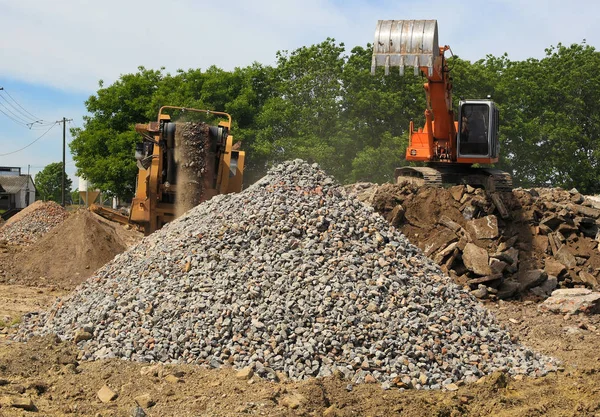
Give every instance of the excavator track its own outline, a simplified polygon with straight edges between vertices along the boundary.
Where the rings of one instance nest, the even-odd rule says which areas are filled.
[[[437,186],[441,187],[443,185],[442,178],[442,173],[438,170],[434,168],[426,167],[402,167],[400,168],[396,168],[395,173],[396,183],[399,183],[403,181],[407,181],[411,182],[415,179],[422,179],[424,185]]]
[[[488,168],[483,168],[481,171],[488,174],[492,183],[496,186],[494,191],[505,192],[510,192],[513,188],[513,184],[511,175],[504,171],[498,169]]]
[[[446,184],[466,184],[477,187],[481,187],[490,192],[508,192],[512,191],[512,177],[507,173],[498,169],[490,168],[474,168],[467,166],[455,166],[435,165],[437,166],[419,167],[406,167],[396,168],[395,173],[396,183],[400,183],[405,181],[414,182],[415,179],[420,179],[424,185],[440,187]]]

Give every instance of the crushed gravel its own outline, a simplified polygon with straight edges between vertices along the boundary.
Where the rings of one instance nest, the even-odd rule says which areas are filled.
[[[256,375],[277,380],[279,372],[294,380],[337,374],[357,383],[375,379],[385,387],[436,389],[461,381],[471,382],[499,369],[514,374],[538,376],[556,369],[556,362],[519,345],[481,304],[442,273],[440,269],[374,210],[348,194],[318,167],[296,159],[273,168],[268,175],[241,193],[217,196],[193,209],[102,267],[70,296],[45,313],[27,315],[16,338],[24,340],[35,334],[57,333],[62,339],[77,339],[82,359],[119,358],[144,362],[193,363],[217,367],[230,364],[236,368],[254,367]]]

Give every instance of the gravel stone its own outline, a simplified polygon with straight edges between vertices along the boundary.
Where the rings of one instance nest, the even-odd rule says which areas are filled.
[[[348,194],[315,165],[295,159],[272,168],[266,176],[241,193],[217,196],[193,209],[108,263],[64,300],[59,300],[48,312],[26,316],[16,338],[23,341],[36,334],[54,333],[69,341],[79,328],[93,329],[93,338],[77,343],[83,360],[118,358],[142,362],[187,363],[211,367],[232,366],[236,369],[252,368],[260,377],[274,379],[280,375],[296,380],[332,375],[354,383],[364,383],[367,374],[387,387],[432,389],[483,376],[499,370],[536,377],[556,369],[556,362],[522,347],[474,297],[457,285],[374,210]]]

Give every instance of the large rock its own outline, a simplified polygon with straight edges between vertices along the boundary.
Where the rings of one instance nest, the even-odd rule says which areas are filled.
[[[493,239],[497,238],[499,234],[497,217],[493,215],[489,215],[484,217],[467,222],[466,228],[472,237],[476,239]]]
[[[504,261],[494,258],[490,258],[490,267],[492,271],[493,274],[502,273],[508,264]]]
[[[550,296],[552,292],[556,289],[558,285],[558,281],[557,277],[553,276],[548,276],[547,280],[545,281],[539,286],[531,288],[530,292],[540,297],[546,297]]]
[[[545,270],[549,276],[553,276],[558,277],[565,272],[566,272],[566,268],[563,264],[552,258],[546,258],[545,263]]]
[[[434,253],[440,249],[446,248],[449,244],[458,240],[457,236],[450,230],[445,229],[439,233],[434,234],[424,245],[424,251],[427,256],[429,256]]]
[[[549,298],[539,305],[538,310],[544,312],[549,312],[563,314],[597,314],[600,310],[600,292],[594,292],[588,289],[582,289],[576,288],[574,289],[565,289],[555,290]]]
[[[574,255],[569,251],[566,245],[562,245],[557,252],[555,256],[556,260],[566,266],[567,268],[572,269],[577,266],[577,262]]]
[[[459,185],[452,187],[449,189],[450,193],[454,199],[455,200],[459,202],[460,202],[464,194],[465,190],[465,186],[463,185]]]
[[[487,251],[484,249],[479,247],[472,243],[468,243],[465,247],[462,257],[463,257],[463,261],[468,270],[478,275],[483,276],[491,275],[492,273],[491,269],[489,265],[489,257]]]
[[[594,287],[598,286],[598,282],[596,278],[591,274],[585,271],[580,271],[578,275],[580,280],[584,283]]]
[[[547,278],[547,274],[545,271],[538,269],[534,270],[530,270],[520,274],[518,278],[520,285],[520,291],[524,291],[537,286],[541,285]]]
[[[520,283],[513,281],[504,281],[499,287],[496,296],[500,299],[507,299],[512,297],[517,294],[520,288]]]

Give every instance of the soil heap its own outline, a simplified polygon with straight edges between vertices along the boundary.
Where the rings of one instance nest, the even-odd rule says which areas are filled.
[[[552,360],[541,356],[514,342],[489,311],[441,272],[439,268],[372,209],[347,193],[315,165],[298,160],[281,164],[270,171],[267,176],[241,193],[217,196],[186,213],[98,270],[96,274],[48,312],[26,317],[17,338],[26,339],[35,334],[57,333],[63,339],[76,339],[84,360],[114,357],[138,361],[178,362],[204,364],[213,367],[231,365],[237,368],[253,367],[258,375],[276,380],[278,371],[295,380],[338,373],[357,383],[375,379],[390,387],[440,388],[461,380],[474,381],[483,375],[503,368],[514,374],[541,375],[556,368]]]
[[[141,238],[141,234],[132,230],[127,230],[119,224],[110,222],[87,210],[81,210],[72,215],[61,224],[51,230],[26,250],[17,254],[14,259],[11,283],[43,285],[49,285],[65,289],[71,289],[84,281],[98,269]]]
[[[12,217],[0,228],[0,241],[5,241],[10,244],[17,245],[29,245],[33,243],[50,230],[63,221],[68,217],[68,213],[63,207],[52,201],[37,201]]]
[[[491,195],[483,190],[461,185],[450,188],[417,187],[411,184],[396,185],[390,184],[379,185],[363,183],[347,186],[347,190],[372,206],[418,246],[459,284],[470,287],[478,298],[508,298],[522,294],[546,297],[557,287],[567,288],[581,286],[598,289],[600,277],[600,203],[579,193],[574,189],[570,191],[554,188],[514,189],[512,193]]]

